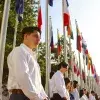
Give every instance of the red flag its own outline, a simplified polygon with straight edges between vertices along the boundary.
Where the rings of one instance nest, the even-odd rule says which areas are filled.
[[[77,49],[80,53],[82,50],[82,37],[78,27],[77,21],[75,21],[76,25],[77,37]]]
[[[64,0],[63,7],[64,7],[63,12],[63,19],[64,23],[63,21],[64,25],[64,26],[68,26],[70,21],[70,17],[68,9],[68,4],[66,3],[69,3],[65,0]]]
[[[95,74],[95,67],[93,63],[91,66],[91,70],[92,74]]]
[[[74,67],[74,73],[77,74],[77,68],[75,64]]]
[[[38,9],[38,26],[41,30],[42,20],[42,16],[41,9],[41,5]]]
[[[78,68],[77,70],[77,76],[81,75],[80,74],[80,70]]]

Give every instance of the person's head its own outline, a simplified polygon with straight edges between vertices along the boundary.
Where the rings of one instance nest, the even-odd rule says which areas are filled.
[[[69,92],[73,92],[74,88],[73,86],[73,82],[71,80],[70,85],[70,87]]]
[[[94,97],[95,96],[95,92],[93,91],[91,91],[91,93]]]
[[[78,88],[78,81],[74,80],[73,82],[73,86],[74,88]]]
[[[58,70],[59,70],[64,74],[68,69],[68,64],[65,62],[61,62],[58,66]]]
[[[82,97],[84,93],[83,94],[83,90],[82,88],[79,92],[80,96],[80,99]]]
[[[64,78],[65,82],[66,88],[69,90],[71,86],[70,79],[68,78]]]
[[[83,92],[86,96],[87,94],[87,90],[85,89],[83,89]]]
[[[23,43],[27,45],[29,48],[34,49],[38,46],[40,39],[41,36],[41,32],[39,28],[37,27],[31,26],[33,27],[27,27],[23,28],[22,33],[22,35]]]

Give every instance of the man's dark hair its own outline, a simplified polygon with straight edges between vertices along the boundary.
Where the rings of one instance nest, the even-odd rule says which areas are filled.
[[[65,84],[65,85],[69,85],[67,84],[70,83],[70,79],[68,78],[64,78]]]
[[[62,69],[61,68],[61,67],[66,68],[68,68],[68,64],[67,63],[63,61],[64,62],[61,62],[58,66],[58,70]]]
[[[23,28],[22,33],[22,37],[24,37],[24,34],[30,34],[34,32],[34,31],[38,31],[40,34],[41,36],[41,31],[38,27],[31,26]]]
[[[74,80],[73,83],[73,87],[76,88],[78,83],[78,81]]]
[[[93,91],[91,91],[91,94],[96,93]]]

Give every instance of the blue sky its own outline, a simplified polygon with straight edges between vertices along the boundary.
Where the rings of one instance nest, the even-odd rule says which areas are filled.
[[[99,14],[100,10],[100,0],[69,0],[69,10],[71,18],[72,26],[74,34],[74,38],[75,38],[73,42],[72,40],[73,46],[73,50],[77,51],[75,50],[76,48],[76,38],[75,23],[75,19],[77,19],[78,24],[79,28],[83,35],[83,36],[87,43],[89,52],[90,52],[91,57],[92,55],[93,62],[95,65],[98,73],[100,76],[100,69],[99,65],[100,66],[99,62],[100,56],[100,48],[99,44],[100,40],[99,33],[100,35],[100,12]],[[62,0],[54,0],[54,5],[53,7],[49,7],[49,14],[52,18],[53,29],[54,37],[54,42],[57,42],[57,28],[58,28],[60,33],[63,34],[62,31],[63,33],[62,22]],[[44,41],[45,41],[45,30],[44,32],[45,28],[45,0],[41,0],[42,12],[43,20],[42,31],[42,35],[41,40]],[[76,53],[77,55],[77,52]]]

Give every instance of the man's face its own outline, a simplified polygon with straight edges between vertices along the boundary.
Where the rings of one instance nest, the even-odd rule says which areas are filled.
[[[25,34],[24,39],[26,39],[28,43],[28,45],[32,47],[32,48],[36,48],[38,45],[40,41],[40,33],[38,31],[34,31],[34,33],[29,34]]]
[[[68,70],[66,66],[66,68],[62,67],[62,69],[64,73]]]

